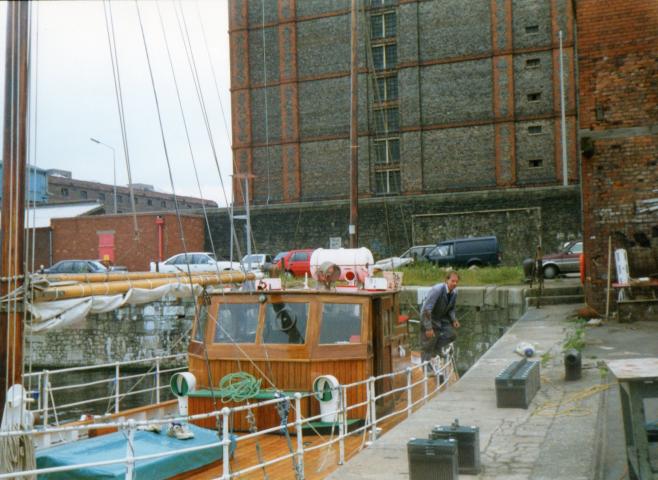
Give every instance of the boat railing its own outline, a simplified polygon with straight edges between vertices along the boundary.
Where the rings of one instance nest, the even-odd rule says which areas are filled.
[[[44,427],[48,426],[52,416],[61,421],[63,417],[57,417],[58,412],[65,413],[71,409],[89,406],[91,412],[98,411],[98,403],[105,402],[116,413],[120,412],[122,400],[136,395],[152,393],[149,402],[160,403],[163,391],[169,389],[168,383],[161,380],[171,374],[188,369],[185,361],[185,365],[162,368],[187,359],[187,353],[181,353],[127,361],[107,363],[98,365],[71,367],[26,373],[23,376],[29,395],[37,400],[36,408],[31,411],[40,415],[40,422]],[[54,393],[64,397],[81,395],[83,390],[107,384],[110,395],[93,395],[89,398],[65,403],[55,403]],[[100,379],[80,383],[59,385],[58,379],[75,373],[102,374],[108,370],[113,370],[112,374]],[[135,373],[135,369],[148,365],[148,371]],[[149,378],[149,385],[144,387],[141,382]],[[137,388],[140,384],[144,388]]]
[[[350,436],[362,435],[365,446],[377,440],[383,427],[393,427],[394,417],[407,416],[443,388],[456,372],[451,349],[448,356],[438,364],[426,361],[389,374],[374,376],[361,381],[339,386],[335,389],[339,395],[338,408],[334,411],[303,417],[302,400],[314,393],[295,393],[292,397],[281,396],[253,404],[227,407],[207,413],[186,416],[143,420],[132,419],[112,422],[99,422],[70,426],[42,427],[27,431],[0,431],[0,437],[24,435],[35,436],[47,434],[58,434],[73,437],[91,430],[118,430],[123,432],[127,439],[126,455],[122,458],[26,471],[0,474],[0,479],[69,471],[103,465],[126,464],[126,479],[133,479],[135,463],[177,454],[221,447],[223,459],[230,459],[232,448],[239,449],[241,444],[250,441],[257,441],[264,436],[273,433],[286,433],[291,439],[289,453],[238,469],[232,469],[231,461],[223,461],[220,480],[229,480],[286,460],[292,459],[295,478],[304,478],[304,456],[309,453],[338,443],[339,449],[338,465],[342,465],[346,457],[346,442]],[[221,426],[217,442],[178,450],[144,455],[134,455],[134,432],[151,425],[163,425],[173,423],[194,423],[212,418]],[[280,425],[237,436],[230,432],[231,419],[238,413],[279,404],[286,401],[294,418],[290,419],[284,418]],[[336,420],[332,425],[330,438],[315,445],[305,446],[303,439],[303,430],[326,415],[335,416]],[[376,394],[376,382],[383,380],[391,380],[395,377],[404,377],[404,385]],[[350,430],[348,420],[351,411],[366,407],[366,414],[361,425]],[[389,398],[395,399],[393,409],[378,417],[377,402]],[[350,390],[365,387],[365,400],[349,404],[348,399]],[[418,372],[422,373],[419,380],[413,379]],[[332,435],[337,428],[337,436]],[[435,375],[435,381],[430,380]]]

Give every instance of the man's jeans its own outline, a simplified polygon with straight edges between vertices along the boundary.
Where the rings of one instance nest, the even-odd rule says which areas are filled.
[[[424,361],[428,360],[442,353],[442,348],[448,345],[455,340],[457,336],[455,330],[449,322],[442,322],[439,328],[433,325],[434,337],[429,338],[425,335],[425,331],[421,328],[421,337],[422,359]]]

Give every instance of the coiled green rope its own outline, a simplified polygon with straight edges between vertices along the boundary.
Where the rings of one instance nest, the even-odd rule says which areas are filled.
[[[260,391],[262,379],[257,379],[251,374],[244,372],[236,372],[224,376],[220,381],[219,386],[222,402],[232,401],[233,402],[242,402],[256,396]]]

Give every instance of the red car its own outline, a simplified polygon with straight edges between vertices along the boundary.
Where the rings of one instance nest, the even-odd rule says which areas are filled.
[[[543,256],[542,259],[544,278],[551,279],[563,274],[570,273],[575,273],[579,271],[579,258],[583,251],[583,245],[581,240],[574,240],[564,244],[558,253]]]
[[[306,274],[310,274],[310,260],[314,249],[300,249],[289,251],[287,255],[282,259],[284,270],[295,277],[302,277]]]

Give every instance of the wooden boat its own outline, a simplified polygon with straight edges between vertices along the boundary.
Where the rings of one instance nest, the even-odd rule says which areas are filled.
[[[275,391],[312,393],[315,378],[331,374],[344,386],[401,369],[410,358],[399,355],[406,352],[407,337],[406,328],[398,328],[399,307],[398,290],[371,291],[351,288],[330,291],[318,290],[292,290],[249,293],[239,292],[224,292],[213,295],[204,320],[197,324],[189,349],[189,370],[195,375],[200,389],[190,395],[190,414],[196,414],[216,410],[224,406],[236,407],[240,402],[221,402],[228,394],[218,388],[220,379],[235,372],[246,372],[261,380],[264,389],[257,399],[273,398]],[[366,384],[348,390],[346,400],[351,406],[366,401]],[[306,417],[319,414],[319,405],[309,394],[303,397],[302,414]],[[258,420],[258,428],[269,428],[281,422],[273,407]],[[250,428],[243,412],[234,421],[234,429],[241,432]],[[349,419],[365,419],[366,409],[364,405],[350,411]],[[377,395],[391,388],[391,380],[386,379],[375,382]],[[210,420],[203,425],[211,426]]]

